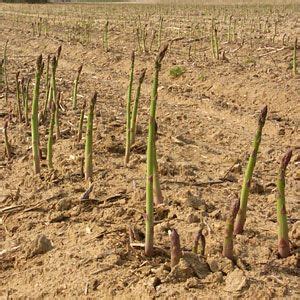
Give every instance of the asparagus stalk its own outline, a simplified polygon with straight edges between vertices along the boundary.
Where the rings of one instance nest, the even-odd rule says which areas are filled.
[[[80,76],[82,71],[83,65],[80,65],[80,66],[77,71],[77,75],[74,81],[73,94],[73,100],[72,98],[73,104],[73,109],[76,109],[77,107],[77,98],[78,84]]]
[[[92,180],[93,167],[92,160],[92,156],[93,148],[92,150],[93,142],[93,126],[94,110],[97,98],[97,92],[95,92],[91,100],[89,105],[89,109],[87,123],[86,139],[85,144],[85,181]]]
[[[212,20],[211,33],[211,45],[213,57],[215,60],[216,56],[215,41],[215,35],[214,28],[215,30],[214,20]]]
[[[216,57],[217,60],[219,60],[219,41],[218,36],[217,32],[218,34],[217,28],[214,28],[214,45]]]
[[[21,88],[22,100],[22,104],[23,108],[25,108],[25,104],[26,90],[25,83],[25,79],[23,76],[20,83],[21,83]]]
[[[56,58],[57,56],[56,63],[56,67],[57,67],[59,59],[60,59],[62,48],[61,44],[57,49],[57,54]]]
[[[290,254],[290,250],[288,233],[287,216],[286,208],[285,203],[285,179],[286,169],[290,161],[292,154],[292,150],[289,150],[282,159],[277,181],[277,209],[278,231],[278,251],[281,258],[287,258]]]
[[[107,20],[104,27],[103,38],[103,47],[106,53],[107,51],[108,53],[108,31],[109,21]]]
[[[292,66],[293,68],[293,75],[296,76],[297,74],[297,39],[296,37],[294,42],[293,57]]]
[[[59,121],[60,115],[60,105],[61,97],[61,93],[60,91],[57,98],[56,99],[56,103],[55,101],[56,106],[55,115],[55,120],[56,136],[56,142],[59,138],[60,140],[60,125]]]
[[[8,160],[10,160],[12,156],[11,150],[11,146],[9,142],[7,131],[8,125],[8,121],[5,121],[4,124],[4,137],[5,149]]]
[[[38,119],[39,103],[38,105],[39,100],[40,88],[40,81],[43,70],[42,54],[37,58],[36,65],[35,80],[35,84],[32,102],[32,114],[31,118],[32,140],[32,146],[33,154],[34,170],[35,174],[39,174],[40,172],[40,162],[39,141]]]
[[[56,81],[56,75],[57,59],[54,55],[51,61],[52,72],[51,77],[51,85],[50,96],[51,96],[49,104],[50,108],[52,108],[52,103],[56,103],[57,96]]]
[[[55,117],[56,105],[54,102],[52,105],[52,110],[51,117],[50,121],[48,138],[47,151],[47,155],[48,167],[49,169],[53,169],[53,163],[52,159],[53,155],[53,134],[55,121]]]
[[[1,59],[0,62],[0,88],[1,90],[3,83],[4,85],[4,59]]]
[[[200,255],[204,256],[205,252],[206,243],[205,236],[203,234],[203,229],[202,229],[198,231],[195,237],[194,242],[193,248],[192,252],[196,254],[198,254],[199,250],[199,239],[201,243],[201,248]]]
[[[225,234],[223,248],[223,256],[228,258],[229,259],[233,260],[233,235],[234,225],[235,219],[239,210],[240,203],[239,199],[235,201],[234,201],[231,208],[230,213],[226,221],[225,230]]]
[[[145,249],[145,254],[148,256],[152,256],[153,252],[153,235],[154,231],[153,224],[153,187],[154,165],[155,159],[154,150],[155,128],[155,124],[156,106],[158,94],[157,92],[158,88],[158,82],[159,72],[161,68],[161,63],[165,55],[168,48],[167,44],[159,53],[155,61],[154,69],[154,76],[152,86],[151,100],[150,107],[150,117],[148,130],[147,153],[147,168],[146,191],[146,226]]]
[[[22,110],[21,106],[20,91],[20,86],[19,77],[20,73],[19,70],[16,74],[16,96],[18,111],[18,115],[19,121],[21,124],[22,120]]]
[[[53,83],[52,80],[54,75],[55,83],[56,83],[56,78],[55,80],[56,72],[57,68],[59,59],[61,54],[62,46],[59,46],[57,50],[57,54],[56,57],[54,56],[51,63],[52,67],[52,70],[49,94],[48,101],[49,105],[49,109],[51,109],[52,105],[52,100],[55,99],[57,95],[53,95],[55,94],[53,93],[57,91],[55,90],[54,92],[53,87]],[[55,70],[53,75],[53,61],[55,58]],[[53,101],[56,102],[55,100]],[[56,84],[55,85],[56,88]]]
[[[125,166],[128,164],[130,156],[130,152],[131,136],[130,131],[131,111],[131,107],[132,89],[133,83],[134,69],[135,55],[134,50],[131,55],[131,66],[130,77],[127,95],[126,117],[126,137],[125,156]]]
[[[130,136],[131,146],[135,143],[136,131],[137,114],[138,110],[138,105],[141,92],[141,86],[144,80],[146,72],[146,69],[143,69],[141,72],[139,79],[136,95],[134,103],[133,108],[131,119],[130,132]]]
[[[45,103],[43,115],[46,116],[48,104],[50,89],[51,89],[50,80],[50,62],[51,58],[49,54],[47,57],[46,70],[46,92]]]
[[[159,49],[161,45],[162,35],[163,19],[162,15],[161,17],[160,15],[159,22],[159,26],[158,41],[158,49]]]
[[[29,109],[28,110],[29,94],[29,90],[30,78],[28,78],[26,83],[25,92],[24,106],[24,110],[25,124],[28,125],[29,123],[28,113]]]
[[[162,193],[160,185],[159,175],[157,157],[156,145],[157,135],[157,124],[155,121],[155,135],[153,144],[154,150],[153,148],[154,162],[154,170],[153,185],[154,201],[156,205],[158,205],[162,204],[164,199]]]
[[[173,229],[170,235],[170,239],[171,245],[170,249],[171,251],[171,267],[172,269],[179,263],[181,256],[182,258],[182,253],[180,243],[180,238],[176,230],[174,229]]]
[[[78,130],[78,135],[77,139],[79,143],[80,142],[82,138],[82,131],[83,127],[84,115],[86,106],[86,102],[85,99],[82,107],[79,123]]]
[[[8,101],[8,94],[9,88],[8,83],[7,66],[7,53],[8,39],[5,44],[3,58],[4,61],[3,62],[4,71],[5,85],[5,102],[7,105]]]
[[[236,234],[240,234],[243,232],[244,226],[246,219],[247,203],[250,191],[251,182],[253,173],[257,158],[259,147],[261,140],[262,132],[265,122],[267,114],[267,105],[261,110],[258,122],[258,128],[255,137],[253,145],[253,150],[248,162],[243,181],[240,199],[240,206],[237,217],[237,220],[235,224],[234,233]]]

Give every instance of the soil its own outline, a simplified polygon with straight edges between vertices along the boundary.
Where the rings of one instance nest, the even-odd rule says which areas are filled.
[[[9,118],[8,135],[13,154],[11,160],[7,159],[2,135],[0,149],[0,299],[32,298],[145,299],[249,298],[253,299],[283,297],[296,299],[300,297],[299,278],[300,221],[299,216],[300,186],[300,134],[300,77],[292,73],[291,64],[294,40],[299,34],[299,5],[277,6],[194,6],[116,4],[111,5],[78,4],[26,5],[0,5],[0,48],[2,53],[7,39],[8,104],[5,100],[5,85],[0,86],[0,123]],[[33,174],[30,126],[18,122],[16,111],[15,75],[17,71],[26,78],[31,77],[30,96],[33,89],[35,62],[38,55],[55,54],[59,44],[63,47],[57,70],[57,88],[62,93],[61,108],[61,136],[54,145],[54,170],[48,170],[45,157],[49,122],[39,126],[43,157],[41,175]],[[142,29],[148,23],[146,45],[148,51],[153,29],[159,30],[159,17],[163,16],[162,44],[171,39],[183,38],[173,42],[163,62],[160,74],[157,112],[158,132],[157,151],[164,205],[155,208],[155,256],[146,258],[143,250],[145,219],[145,201],[146,143],[153,64],[157,51],[157,37],[149,52],[138,51],[136,29],[139,25],[139,15]],[[243,176],[257,127],[258,114],[264,105],[268,105],[268,116],[264,129],[248,203],[247,220],[244,233],[234,238],[234,262],[221,257],[224,229],[231,202],[239,197]],[[80,109],[73,110],[71,98],[74,77],[81,62],[83,67],[78,90],[78,106],[92,97],[94,91],[98,92],[94,125],[93,190],[88,201],[80,198],[90,185],[82,179],[81,164],[84,151],[84,136],[81,142],[76,141]],[[139,110],[137,139],[128,166],[124,166],[126,92],[129,79],[131,50],[136,50],[134,91],[142,68],[147,67],[146,78],[142,88]],[[290,147],[294,151],[286,176],[286,200],[292,255],[285,259],[279,259],[277,253],[276,180],[281,158]],[[170,272],[170,249],[169,232],[172,228],[178,231],[184,255],[178,265]],[[212,17],[216,23],[220,40],[220,60],[212,58],[210,39]],[[191,253],[194,237],[202,227],[206,242],[204,257]],[[109,21],[109,51],[105,52],[102,45],[102,31],[107,17]],[[232,41],[227,41],[229,16],[236,21],[236,38]],[[40,103],[41,110],[45,100],[45,75],[42,79]],[[184,73],[176,78],[170,76],[170,70],[178,65]],[[129,226],[134,229],[134,246],[130,245]],[[40,36],[37,29],[39,21],[43,25]]]

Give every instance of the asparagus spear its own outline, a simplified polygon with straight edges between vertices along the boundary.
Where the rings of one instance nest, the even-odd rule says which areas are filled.
[[[53,135],[55,120],[56,103],[52,103],[52,111],[50,123],[49,130],[48,138],[47,151],[47,155],[48,167],[49,169],[53,169],[53,163],[52,159],[53,155]]]
[[[97,98],[97,92],[95,92],[90,102],[89,106],[89,110],[87,122],[86,140],[85,143],[85,177],[86,181],[90,180],[92,179],[93,167],[92,161],[93,147],[92,149],[93,143],[93,128],[94,110]]]
[[[143,69],[141,72],[139,79],[138,87],[137,88],[136,95],[134,103],[133,108],[131,119],[130,132],[130,136],[131,146],[135,143],[136,129],[136,125],[138,108],[139,98],[140,98],[141,86],[144,80],[146,72],[146,69]]]
[[[81,64],[78,69],[77,71],[77,75],[74,81],[73,93],[73,97],[72,102],[73,100],[73,109],[76,109],[77,107],[77,98],[78,84],[80,76],[82,71],[83,65]]]
[[[155,126],[156,105],[157,101],[158,93],[158,82],[159,72],[161,68],[161,63],[165,55],[168,48],[167,44],[159,53],[155,61],[154,70],[154,77],[152,87],[151,99],[150,108],[150,117],[148,130],[147,151],[147,168],[146,191],[146,227],[145,250],[145,254],[148,256],[152,256],[153,252],[153,235],[154,231],[153,224],[153,183],[154,169],[155,157],[154,152]]]
[[[32,102],[32,113],[31,120],[32,140],[33,160],[34,166],[34,170],[35,174],[41,173],[40,172],[40,161],[39,140],[38,119],[39,102],[40,86],[40,81],[43,70],[42,54],[37,59],[36,63],[35,82],[33,97]]]
[[[281,258],[289,257],[290,253],[290,250],[288,234],[287,215],[285,203],[285,179],[286,169],[290,161],[292,154],[292,150],[289,150],[282,159],[279,171],[277,182],[277,209],[278,231],[278,251]]]
[[[233,232],[235,219],[239,210],[240,203],[239,199],[235,201],[234,201],[231,208],[230,213],[227,219],[225,227],[225,234],[223,248],[223,256],[228,258],[229,259],[233,260]]]
[[[258,127],[254,141],[253,146],[253,151],[248,161],[248,164],[245,173],[241,192],[240,201],[240,206],[235,225],[234,232],[236,234],[241,234],[243,230],[246,219],[247,203],[249,195],[251,182],[253,173],[257,158],[259,147],[261,140],[262,132],[265,122],[267,114],[267,105],[261,111],[258,122]]]
[[[8,125],[8,121],[5,121],[4,124],[4,136],[5,150],[8,160],[10,160],[12,156],[11,150],[11,146],[8,139],[7,129]]]
[[[132,89],[133,83],[134,69],[135,55],[134,50],[131,55],[131,68],[129,84],[128,89],[127,98],[126,117],[126,138],[125,157],[125,165],[127,165],[129,161],[130,154],[131,136],[130,132],[131,112],[131,105]]]
[[[173,229],[170,234],[170,238],[171,246],[170,248],[171,252],[171,268],[173,268],[179,263],[181,256],[182,258],[182,253],[180,243],[180,238],[176,230],[174,229]]]

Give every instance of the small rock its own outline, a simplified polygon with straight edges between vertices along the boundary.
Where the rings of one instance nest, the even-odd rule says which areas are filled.
[[[191,224],[192,223],[198,223],[200,220],[200,218],[194,214],[189,214],[187,218],[187,222]]]
[[[70,217],[71,216],[67,213],[55,212],[54,210],[54,212],[50,214],[48,218],[50,223],[54,223],[61,222],[68,220]]]
[[[259,182],[257,180],[253,180],[251,184],[251,188],[250,189],[251,193],[259,194],[263,194],[264,192],[264,186]]]
[[[203,278],[207,276],[210,272],[208,265],[205,260],[201,258],[197,255],[193,253],[187,252],[185,253],[184,253],[183,257],[189,264],[193,269],[195,273],[198,278]]]
[[[53,247],[52,242],[44,235],[38,235],[36,239],[35,239],[33,243],[30,247],[27,252],[27,258],[30,258],[35,256],[39,254],[43,254],[49,251],[54,248]]]
[[[198,197],[194,196],[190,191],[188,191],[186,197],[186,199],[185,204],[189,207],[193,207],[191,208],[203,210],[205,211],[206,209],[205,203]]]
[[[157,277],[152,277],[148,280],[148,285],[151,287],[157,288],[156,287],[161,284],[161,280]]]
[[[245,287],[247,283],[247,279],[243,271],[239,269],[236,269],[229,274],[228,274],[225,281],[226,285],[225,287],[225,291],[232,292],[240,291]]]
[[[231,172],[237,174],[241,174],[242,172],[242,167],[241,163],[237,163],[231,168]]]
[[[219,219],[221,215],[221,211],[218,209],[217,209],[213,211],[209,214],[212,218]]]
[[[223,281],[223,276],[222,272],[218,272],[220,271],[213,273],[211,273],[207,276],[203,282],[206,283],[222,283]]]
[[[204,278],[208,275],[210,271],[207,264],[202,258],[195,254],[186,252],[180,260],[178,264],[172,269],[168,276],[166,280],[168,282],[181,282],[185,281],[189,278],[193,277]]]
[[[120,265],[122,261],[120,256],[116,254],[111,254],[104,258],[106,259],[104,260],[107,265],[115,266],[116,265]]]
[[[70,199],[62,199],[57,203],[56,208],[59,211],[66,211],[70,209],[71,209],[72,203]]]
[[[92,282],[91,286],[93,291],[97,290],[98,286],[100,285],[100,281],[98,279],[94,279]]]
[[[238,182],[238,180],[236,176],[234,174],[230,173],[226,176],[226,179],[231,182]]]
[[[282,136],[285,135],[285,129],[283,128],[279,128],[278,131],[278,135]]]
[[[151,270],[155,275],[157,277],[162,280],[166,278],[170,271],[170,269],[164,264],[165,265],[161,265],[159,268],[152,270]]]
[[[187,279],[186,284],[185,282],[185,287],[189,289],[190,288],[197,288],[199,287],[201,283],[199,279],[194,277]]]
[[[215,257],[211,257],[207,259],[207,262],[211,271],[213,272],[217,272],[220,271],[226,274],[230,273],[233,269],[234,271],[234,266],[233,262],[229,259],[224,257],[216,256]]]
[[[166,279],[166,282],[181,282],[185,281],[189,278],[194,276],[194,271],[188,263],[187,261],[182,258],[181,258],[178,264],[173,268],[169,274]]]
[[[273,182],[269,182],[265,184],[264,189],[265,193],[269,194],[274,192],[274,191],[276,188],[276,184]]]

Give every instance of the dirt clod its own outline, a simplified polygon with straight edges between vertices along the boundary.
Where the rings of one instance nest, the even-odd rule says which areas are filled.
[[[247,283],[247,279],[243,271],[239,269],[235,269],[235,270],[228,274],[225,281],[226,284],[225,289],[228,292],[235,292],[240,291],[245,287]]]
[[[35,256],[40,254],[44,254],[54,248],[50,239],[48,239],[45,235],[41,234],[42,235],[38,235],[31,245],[27,251],[27,258],[31,258]]]

